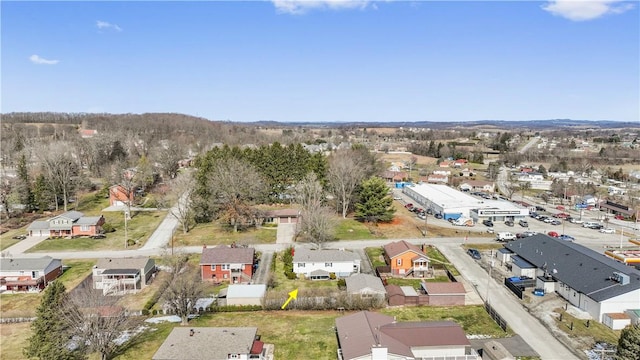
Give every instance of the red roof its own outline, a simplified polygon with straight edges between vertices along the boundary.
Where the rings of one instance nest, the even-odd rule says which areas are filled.
[[[252,348],[251,346],[250,354],[258,354],[262,353],[264,345],[264,343],[260,341],[256,340],[253,343]]]
[[[402,241],[393,242],[384,246],[384,250],[389,258],[393,258],[403,253],[410,251],[414,252],[419,255],[426,256],[420,249],[420,248],[415,245],[409,243],[404,240],[400,240]]]

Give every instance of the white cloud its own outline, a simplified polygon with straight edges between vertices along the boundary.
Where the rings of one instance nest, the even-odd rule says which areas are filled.
[[[43,58],[38,55],[34,54],[29,57],[29,59],[32,63],[37,64],[54,65],[60,62],[58,61],[60,60],[51,60]]]
[[[111,30],[119,32],[123,31],[121,27],[116,24],[112,24],[108,22],[99,20],[97,21],[96,22],[96,27],[101,30]]]
[[[583,21],[592,20],[610,14],[620,14],[633,8],[633,4],[619,0],[553,0],[547,2],[542,8],[554,15],[563,17],[573,21]]]
[[[364,9],[372,1],[366,0],[272,0],[273,3],[277,11],[281,13],[298,14],[303,14],[311,10],[322,10],[327,9],[331,10],[354,9]]]

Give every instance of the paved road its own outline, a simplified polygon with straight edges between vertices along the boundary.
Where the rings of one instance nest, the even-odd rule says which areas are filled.
[[[498,283],[492,278],[474,261],[469,261],[470,258],[461,247],[449,244],[442,244],[437,247],[455,266],[461,274],[467,281],[475,286],[478,293],[483,299],[488,300],[491,305],[507,322],[510,327],[517,333],[539,354],[542,359],[561,359],[565,360],[580,359],[561,343],[535,318],[527,312],[524,308],[505,287]]]
[[[539,141],[539,139],[538,137],[534,137],[530,139],[528,143],[523,146],[519,151],[520,154],[522,154],[526,153],[527,150],[534,145]]]

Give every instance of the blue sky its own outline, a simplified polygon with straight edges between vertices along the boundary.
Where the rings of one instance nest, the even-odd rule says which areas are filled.
[[[219,120],[244,121],[460,121],[485,119],[516,120],[567,118],[575,119],[640,121],[640,28],[639,3],[610,0],[532,2],[528,1],[463,2],[459,1],[294,1],[281,0],[257,2],[21,2],[1,1],[1,111],[109,112],[114,113],[179,112]]]

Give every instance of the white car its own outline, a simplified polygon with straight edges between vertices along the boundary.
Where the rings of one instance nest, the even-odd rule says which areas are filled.
[[[616,231],[612,228],[603,228],[599,230],[601,233],[614,234],[615,232]]]

